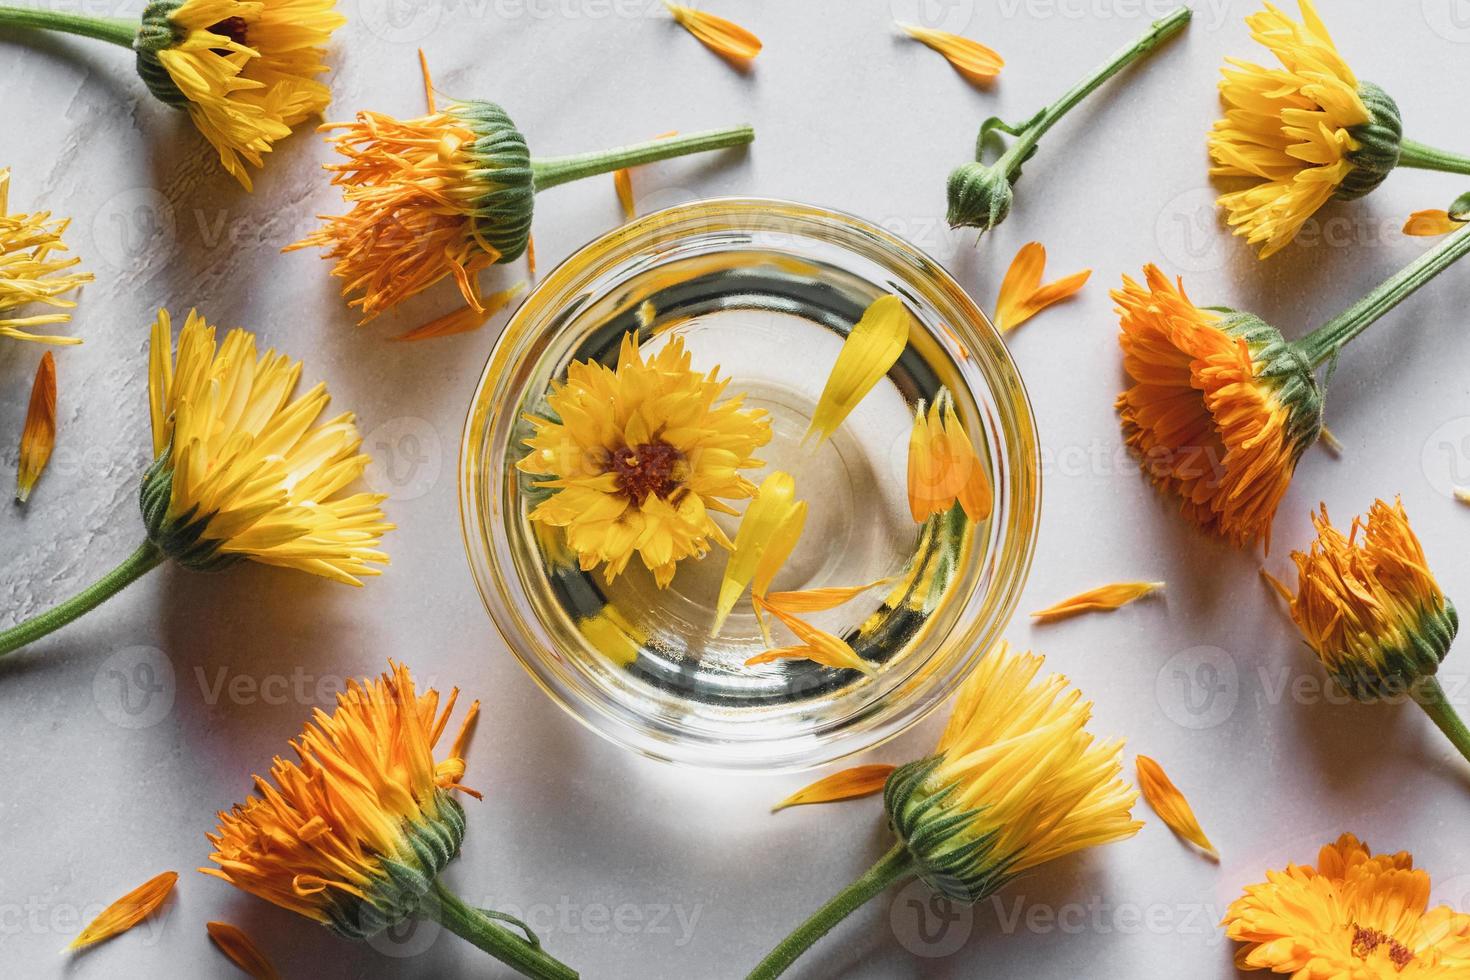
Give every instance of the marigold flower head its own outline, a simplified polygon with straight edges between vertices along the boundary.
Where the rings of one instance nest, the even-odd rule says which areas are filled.
[[[214,570],[244,559],[301,570],[357,586],[389,559],[376,549],[382,534],[391,529],[379,507],[383,494],[340,492],[361,475],[371,459],[358,451],[362,441],[350,412],[315,425],[330,400],[323,383],[292,399],[303,366],[270,349],[258,357],[254,334],[235,328],[216,346],[215,329],[191,310],[174,349],[170,316],[160,310],[151,338],[149,392],[155,460],[144,477],[140,503],[151,542],[175,561],[195,569]]]
[[[408,667],[397,663],[377,679],[351,682],[330,714],[319,709],[291,746],[300,761],[275,758],[269,780],[256,776],[256,794],[219,815],[217,831],[208,835],[217,867],[198,869],[274,904],[316,921],[349,938],[367,938],[413,914],[441,871],[458,853],[465,829],[464,811],[453,795],[465,772],[465,749],[479,706],[472,704],[446,757],[436,762],[433,751],[443,733],[459,693],[452,689],[441,713],[437,690],[418,694]]]
[[[1377,499],[1364,519],[1356,516],[1346,537],[1331,524],[1325,505],[1312,518],[1318,535],[1308,551],[1291,554],[1298,571],[1297,593],[1290,597],[1290,614],[1330,675],[1352,696],[1365,701],[1409,691],[1417,679],[1435,674],[1457,633],[1458,614],[1429,570],[1421,544],[1411,527],[1401,501],[1390,504]]]
[[[1092,707],[1062,674],[1035,681],[1044,657],[1015,653],[1002,641],[984,657],[962,687],[935,756],[898,768],[889,779],[884,801],[892,826],[911,853],[924,880],[956,901],[980,901],[1027,869],[1078,850],[1131,837],[1141,826],[1129,812],[1138,795],[1120,778],[1122,740],[1097,741],[1086,730]]]
[[[1303,452],[1316,440],[1321,427],[1322,399],[1310,361],[1257,316],[1237,312],[1219,313],[1195,307],[1179,284],[1171,283],[1155,265],[1145,268],[1146,286],[1125,276],[1123,289],[1113,293],[1120,316],[1123,363],[1131,384],[1116,400],[1126,443],[1159,491],[1180,498],[1183,515],[1204,529],[1240,545],[1269,536],[1272,520]]]
[[[327,86],[316,77],[328,71],[322,60],[331,34],[347,20],[334,10],[335,0],[155,0],[146,8],[136,42],[138,72],[154,96],[170,106],[187,110],[194,124],[215,149],[224,168],[248,190],[253,186],[245,163],[260,167],[275,142],[288,136],[295,125],[321,112],[331,99]]]
[[[1429,909],[1430,875],[1415,866],[1409,852],[1376,855],[1352,834],[1346,833],[1320,850],[1316,866],[1290,864],[1282,871],[1267,871],[1267,881],[1249,885],[1226,913],[1223,924],[1230,939],[1242,943],[1235,964],[1243,970],[1264,970],[1301,977],[1365,980],[1425,980],[1470,974],[1470,916],[1443,904]]]
[[[63,257],[68,248],[61,239],[70,221],[52,219],[50,212],[9,213],[8,201],[11,171],[4,167],[0,172],[0,337],[64,345],[82,343],[78,338],[33,334],[22,328],[68,321],[76,303],[64,297],[94,278],[91,274],[65,271],[81,263],[78,257]],[[17,316],[18,308],[34,302],[63,312]]]
[[[662,588],[670,584],[680,560],[706,555],[712,541],[728,549],[733,545],[711,518],[710,511],[735,513],[726,501],[753,497],[757,487],[739,473],[763,464],[751,455],[771,438],[766,412],[743,408],[743,394],[720,401],[729,383],[714,369],[706,375],[695,370],[681,338],[676,338],[645,359],[630,333],[623,338],[615,369],[591,360],[569,364],[566,382],[554,382],[546,403],[554,418],[526,416],[535,432],[525,442],[531,451],[516,464],[523,473],[552,475],[534,486],[554,491],[531,511],[529,519],[565,529],[566,539],[585,572],[601,565],[606,581],[617,577],[636,553]]]
[[[1219,87],[1227,111],[1209,135],[1214,175],[1253,179],[1253,186],[1221,196],[1218,203],[1229,212],[1229,223],[1267,258],[1291,242],[1307,219],[1333,198],[1352,200],[1375,189],[1400,160],[1402,129],[1398,109],[1392,98],[1372,83],[1361,82],[1339,53],[1310,0],[1299,0],[1301,23],[1270,4],[1247,20],[1255,39],[1270,50],[1282,66],[1274,69],[1230,58]]]

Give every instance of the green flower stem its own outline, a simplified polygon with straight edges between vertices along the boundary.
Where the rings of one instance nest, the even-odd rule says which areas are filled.
[[[1470,175],[1470,156],[1442,151],[1413,140],[1403,139],[1400,145],[1399,165],[1420,169],[1466,175]]]
[[[141,26],[139,21],[106,17],[96,17],[46,10],[0,6],[0,27],[20,27],[50,30],[73,34],[109,42],[131,49]]]
[[[1346,344],[1453,263],[1470,253],[1470,225],[1453,234],[1381,285],[1359,302],[1293,345],[1316,367],[1334,357]]]
[[[749,144],[754,140],[754,129],[748,125],[725,129],[707,131],[648,141],[603,151],[531,160],[535,191],[539,191],[582,178],[679,156]]]
[[[1470,761],[1470,731],[1452,707],[1437,679],[1431,675],[1423,677],[1415,689],[1415,700],[1455,747],[1466,759]]]
[[[57,606],[0,633],[0,657],[11,653],[71,622],[100,605],[128,585],[163,562],[166,555],[150,541],[146,541],[116,568],[86,589]]]
[[[424,913],[429,915],[456,935],[468,941],[525,976],[542,980],[577,980],[579,973],[543,951],[540,946],[498,924],[484,913],[467,905],[436,879],[433,892],[438,901],[425,904]]]
[[[1192,11],[1186,7],[1180,7],[1154,23],[1144,35],[1119,51],[1106,63],[1072,88],[1059,99],[1028,122],[1016,140],[996,162],[995,167],[1011,177],[1016,169],[1024,163],[1041,137],[1073,108],[1102,84],[1131,64],[1151,52],[1166,40],[1184,28],[1192,18]]]
[[[900,840],[867,871],[823,906],[770,952],[749,975],[748,980],[770,980],[781,975],[811,946],[847,916],[894,883],[914,875],[916,870],[912,855]]]

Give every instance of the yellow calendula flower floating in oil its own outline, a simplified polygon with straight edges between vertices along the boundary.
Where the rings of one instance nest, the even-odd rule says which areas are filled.
[[[441,713],[439,692],[431,689],[419,695],[408,667],[396,663],[381,677],[350,682],[330,714],[319,709],[291,745],[299,762],[276,757],[268,779],[255,777],[257,793],[218,816],[218,828],[208,835],[215,866],[198,869],[280,907],[322,924],[344,938],[366,940],[412,917],[429,917],[529,977],[575,979],[576,973],[546,953],[529,930],[524,938],[501,923],[525,926],[508,916],[469,907],[439,881],[439,876],[458,854],[467,827],[464,811],[454,793],[478,794],[464,786],[466,749],[480,706],[472,703],[446,756],[436,761],[433,751],[446,729],[460,692],[452,689]]]
[[[1322,429],[1323,389],[1314,372],[1334,360],[1353,339],[1445,269],[1470,252],[1470,227],[1444,240],[1344,312],[1298,340],[1287,342],[1277,329],[1251,313],[1223,308],[1202,308],[1191,301],[1180,282],[1171,282],[1157,266],[1147,265],[1143,284],[1125,276],[1123,288],[1112,293],[1120,319],[1119,341],[1130,386],[1115,401],[1127,445],[1159,492],[1178,499],[1186,519],[1240,547],[1261,539],[1269,546],[1272,520],[1306,448],[1318,440]]]
[[[379,507],[383,494],[344,492],[370,464],[351,412],[320,420],[330,400],[324,382],[295,396],[303,365],[270,349],[258,355],[254,334],[235,328],[218,344],[215,328],[191,311],[174,346],[170,316],[161,310],[151,334],[148,388],[154,461],[143,475],[139,501],[147,538],[129,558],[97,583],[52,610],[0,632],[0,655],[8,654],[79,617],[166,560],[199,571],[217,571],[246,560],[298,570],[354,586],[363,577],[377,575],[389,558],[377,549],[382,535],[391,529]]]
[[[68,250],[61,238],[69,226],[69,220],[53,219],[50,212],[10,213],[9,208],[10,168],[2,168],[0,172],[0,337],[60,345],[80,344],[80,338],[34,334],[24,328],[66,322],[77,303],[65,297],[93,279],[92,274],[67,271],[80,264],[80,258],[61,255]],[[61,312],[22,315],[20,308],[32,304],[42,305]]]
[[[1008,333],[1048,307],[1077,293],[1088,282],[1092,269],[1086,269],[1050,283],[1042,284],[1046,261],[1046,250],[1040,242],[1029,242],[1018,251],[1001,284],[995,308],[995,326],[1001,333]]]
[[[1218,861],[1219,853],[1206,835],[1187,800],[1156,760],[1144,755],[1138,755],[1135,760],[1140,790],[1145,799],[1164,822],[1175,834],[1199,848],[1209,856]]]
[[[744,62],[755,58],[762,49],[762,43],[758,37],[747,29],[726,19],[692,7],[663,0],[676,22],[702,43],[722,56]]]
[[[169,106],[187,111],[196,128],[214,148],[223,167],[249,191],[252,185],[246,163],[261,168],[264,154],[302,122],[321,113],[330,100],[329,88],[318,78],[329,69],[322,63],[331,34],[346,22],[331,0],[154,0],[144,10],[141,22],[0,6],[0,25],[56,30],[108,41],[135,51],[138,73],[154,97]]]
[[[1356,700],[1370,702],[1383,698],[1412,696],[1464,756],[1470,760],[1470,733],[1450,704],[1435,675],[1458,631],[1458,614],[1429,569],[1426,557],[1400,500],[1391,505],[1377,499],[1365,518],[1355,518],[1347,536],[1332,525],[1324,505],[1312,518],[1318,536],[1307,551],[1291,553],[1298,572],[1295,592],[1275,583],[1290,604],[1290,615],[1332,679]]]
[[[1435,209],[1417,211],[1410,215],[1403,228],[1403,233],[1410,236],[1427,237],[1437,237],[1455,232],[1470,224],[1470,192],[1458,198],[1448,209],[1441,210]]]
[[[890,294],[879,298],[868,307],[846,337],[814,410],[804,440],[816,435],[819,443],[831,437],[854,408],[887,373],[905,349],[914,319],[900,298]]]
[[[771,438],[766,412],[743,408],[743,394],[724,398],[729,379],[719,379],[717,368],[705,373],[695,370],[681,338],[675,337],[646,359],[631,334],[623,337],[615,369],[591,360],[570,364],[565,381],[554,382],[545,402],[553,418],[526,416],[534,431],[525,441],[530,451],[516,463],[521,473],[551,476],[531,485],[551,492],[530,512],[529,519],[562,529],[584,572],[602,566],[605,580],[614,580],[637,554],[662,589],[672,581],[679,561],[705,556],[713,542],[727,549],[734,547],[709,512],[736,513],[727,501],[753,497],[757,488],[740,473],[763,464],[752,455]]]
[[[52,352],[48,351],[42,356],[34,379],[20,444],[15,499],[21,503],[25,503],[50,458],[56,440],[57,424],[57,386],[55,362]]]
[[[68,950],[78,950],[109,939],[136,926],[160,907],[171,893],[178,878],[178,872],[168,871],[155,876],[110,904],[68,945]]]
[[[1247,19],[1253,37],[1274,55],[1282,67],[1270,68],[1233,58],[1228,59],[1219,88],[1227,111],[1208,137],[1214,175],[1253,181],[1250,187],[1221,195],[1218,202],[1229,214],[1229,223],[1267,258],[1290,243],[1307,220],[1330,200],[1354,200],[1376,189],[1396,165],[1470,174],[1470,157],[1446,153],[1403,138],[1399,107],[1389,95],[1372,82],[1360,81],[1339,52],[1311,0],[1299,0],[1300,23],[1272,4]]]
[[[952,227],[975,227],[983,234],[1003,222],[1010,213],[1014,197],[1013,187],[1021,176],[1023,165],[1035,154],[1041,137],[1099,86],[1185,28],[1193,13],[1182,6],[1152,24],[1147,31],[1055,101],[1024,121],[1008,123],[994,116],[983,121],[975,144],[975,161],[955,168],[949,175],[946,191],[948,203],[947,220]],[[1006,146],[1005,135],[1014,139]],[[977,64],[971,51],[970,64]]]
[[[341,187],[348,214],[324,217],[324,225],[284,251],[318,247],[334,264],[332,274],[344,280],[343,294],[366,322],[447,278],[454,279],[467,306],[462,316],[479,326],[493,311],[481,293],[477,274],[494,264],[512,261],[528,251],[535,193],[570,181],[682,155],[749,144],[755,136],[749,125],[649,141],[602,152],[533,159],[523,136],[500,105],[485,101],[463,101],[406,121],[366,110],[353,121],[324,127],[337,132],[328,139],[345,161],[328,165],[333,184]]]
[[[1242,944],[1235,958],[1236,967],[1302,977],[1365,980],[1435,980],[1470,975],[1470,916],[1444,904],[1429,908],[1430,874],[1414,865],[1411,853],[1377,854],[1352,834],[1348,832],[1321,848],[1315,866],[1290,864],[1281,871],[1267,871],[1265,881],[1246,886],[1243,895],[1230,905],[1222,923],[1229,939]]]
[[[1005,63],[1002,57],[991,48],[972,39],[956,34],[922,26],[900,23],[898,27],[911,37],[944,56],[954,69],[970,81],[982,83],[992,80],[999,74]]]
[[[972,904],[991,895],[1028,869],[1082,849],[1132,837],[1142,825],[1130,816],[1138,795],[1120,779],[1122,741],[1097,741],[1086,729],[1092,708],[1061,674],[1037,680],[1044,657],[1014,653],[1002,642],[986,654],[962,686],[949,721],[933,756],[897,768],[887,779],[883,797],[888,824],[899,840],[872,868],[796,930],[754,969],[751,980],[768,980],[781,974],[811,945],[864,902],[892,884],[916,877],[953,900]]]
[[[1032,618],[1039,623],[1051,622],[1089,612],[1111,611],[1158,592],[1164,588],[1165,582],[1134,582],[1114,583],[1086,591],[1031,614]]]
[[[955,410],[952,396],[946,388],[941,388],[933,403],[926,409],[922,401],[917,406],[909,443],[907,461],[907,494],[912,518],[920,523],[947,511],[958,503],[970,521],[979,522],[989,518],[993,504],[993,494],[988,474]]]

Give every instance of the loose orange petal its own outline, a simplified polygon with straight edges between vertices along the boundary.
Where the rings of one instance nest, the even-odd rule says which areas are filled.
[[[1045,308],[1078,292],[1091,276],[1091,270],[1087,269],[1046,285],[1041,284],[1046,262],[1046,249],[1038,242],[1030,242],[1022,247],[1013,261],[1001,285],[996,306],[996,326],[1002,333],[1009,332]]]
[[[1291,590],[1282,582],[1262,567],[1259,573],[1265,582],[1275,590],[1278,595],[1289,604],[1294,600],[1294,596]]]
[[[208,935],[220,951],[244,972],[255,980],[280,980],[280,974],[265,955],[245,933],[234,925],[218,921],[206,922]]]
[[[728,20],[682,5],[664,1],[676,21],[701,42],[723,56],[741,60],[754,59],[762,49],[762,42],[750,31]]]
[[[891,583],[893,579],[885,578],[858,586],[846,587],[830,587],[764,594],[764,598],[769,606],[791,613],[823,611],[833,609],[870,590]]]
[[[533,282],[536,278],[536,273],[537,269],[535,243],[534,235],[528,234],[525,256],[528,278]]]
[[[754,597],[756,609],[770,612],[797,637],[802,646],[782,648],[777,651],[770,651],[750,660],[746,664],[765,662],[772,659],[788,659],[801,658],[810,659],[827,667],[854,669],[871,676],[877,674],[873,667],[859,656],[845,640],[814,626],[789,613],[774,607],[760,597]],[[770,655],[779,652],[779,657]]]
[[[987,473],[954,409],[952,398],[947,389],[942,388],[926,414],[922,401],[917,409],[908,447],[907,472],[907,492],[912,518],[919,523],[948,510],[958,501],[970,519],[978,522],[989,517],[993,504],[993,496]]]
[[[819,442],[830,437],[853,409],[887,373],[906,347],[913,317],[899,297],[890,293],[873,302],[847,336],[830,373],[803,440],[817,433]]]
[[[625,216],[625,220],[632,221],[636,216],[636,209],[631,180],[631,168],[621,168],[613,172],[613,179],[617,195]],[[666,139],[676,135],[678,131],[674,130],[661,134],[654,139]]]
[[[1161,819],[1175,834],[1198,847],[1215,860],[1219,860],[1218,851],[1206,836],[1186,799],[1155,760],[1143,755],[1137,755],[1136,761],[1139,786],[1142,794]]]
[[[1466,221],[1453,219],[1446,210],[1419,210],[1410,215],[1402,230],[1405,235],[1421,237],[1435,237],[1451,233],[1465,226]]]
[[[170,871],[156,876],[111,904],[86,927],[68,946],[68,950],[76,950],[108,939],[135,926],[159,907],[168,896],[178,878],[178,872]]]
[[[1110,611],[1161,590],[1165,582],[1130,582],[1110,584],[1079,594],[1040,611],[1032,613],[1032,617],[1039,622],[1048,622],[1091,611]]]
[[[771,808],[773,813],[792,806],[823,803],[859,798],[882,791],[889,776],[897,767],[890,764],[867,764],[853,767],[831,774],[799,790]]]
[[[944,56],[954,68],[971,81],[986,82],[996,77],[1005,63],[1001,56],[992,49],[978,42],[956,34],[918,26],[899,23],[899,27],[911,36]]]
[[[418,48],[418,58],[421,69],[428,114],[433,115],[437,111],[431,76],[424,49]]]
[[[424,324],[395,338],[396,341],[416,341],[453,335],[472,331],[481,327],[498,312],[525,292],[530,284],[522,279],[510,287],[479,299],[483,309],[477,310],[468,306]]]
[[[1462,503],[1470,504],[1470,488],[1458,487],[1454,489],[1454,495],[1457,500]]]
[[[20,444],[16,492],[16,499],[22,503],[26,501],[50,458],[55,442],[57,423],[56,411],[57,387],[54,356],[48,351],[43,354],[35,376]]]
[[[968,518],[975,522],[983,521],[990,516],[993,504],[992,490],[985,469],[981,464],[970,440],[954,409],[952,400],[947,400],[944,406],[943,437],[945,444],[945,452],[954,471],[963,474],[964,478],[957,495],[957,499]]]
[[[782,471],[773,471],[762,482],[755,498],[749,503],[739,525],[723,577],[717,602],[716,617],[710,636],[717,636],[740,597],[758,574],[762,573],[762,591],[794,547],[804,525],[807,504],[795,500],[795,482],[791,475]]]

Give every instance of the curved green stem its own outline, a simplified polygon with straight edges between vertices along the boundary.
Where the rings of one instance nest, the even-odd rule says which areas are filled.
[[[138,33],[141,24],[137,21],[118,18],[97,17],[45,10],[0,6],[0,27],[17,27],[52,30],[110,42],[131,49]]]
[[[0,633],[0,657],[13,652],[69,623],[98,606],[165,560],[165,554],[150,541],[146,541],[116,568],[86,589],[57,606]]]
[[[535,189],[539,191],[582,178],[679,156],[749,144],[754,140],[754,129],[748,125],[701,132],[648,141],[603,151],[531,160]]]
[[[1316,367],[1335,356],[1341,348],[1449,266],[1470,253],[1470,225],[1452,235],[1378,287],[1362,300],[1293,345]]]
[[[423,914],[433,918],[456,935],[468,941],[525,976],[542,980],[577,980],[579,973],[542,950],[539,945],[499,925],[486,913],[468,906],[436,879],[434,886],[435,901],[425,903]]]
[[[1420,169],[1466,175],[1470,175],[1470,156],[1442,151],[1413,140],[1404,139],[1401,143],[1399,165]]]
[[[781,975],[799,956],[843,919],[889,886],[915,873],[913,858],[901,840],[866,872],[823,906],[769,953],[749,975],[748,980],[770,980]]]
[[[1415,692],[1415,700],[1455,747],[1466,759],[1470,761],[1470,731],[1451,705],[1437,679],[1433,675],[1420,679]]]
[[[1166,40],[1184,28],[1192,18],[1192,10],[1181,6],[1154,23],[1144,35],[1119,51],[1103,65],[1073,87],[1029,122],[1023,132],[994,165],[1009,177],[1014,169],[1024,163],[1040,138],[1072,109],[1102,84],[1140,58],[1151,52]]]

